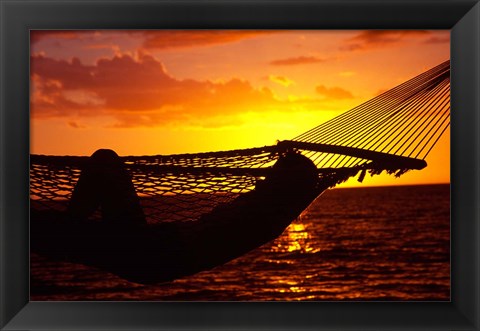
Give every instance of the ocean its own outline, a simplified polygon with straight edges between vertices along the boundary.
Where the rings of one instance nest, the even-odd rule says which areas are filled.
[[[143,301],[336,301],[340,300],[359,301],[450,301],[450,188],[448,184],[436,185],[342,188],[328,190],[315,200],[305,212],[286,229],[280,237],[222,266],[171,282],[154,285],[143,285],[132,283],[98,269],[78,264],[52,261],[37,254],[31,253],[31,301],[128,301],[132,300]]]

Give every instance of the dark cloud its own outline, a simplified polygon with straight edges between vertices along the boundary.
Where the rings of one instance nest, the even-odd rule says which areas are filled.
[[[52,59],[41,55],[35,55],[31,57],[32,80],[32,115],[36,117],[107,116],[114,117],[117,121],[117,126],[156,126],[174,122],[188,122],[194,118],[211,117],[219,114],[230,115],[250,110],[253,104],[257,109],[267,110],[279,103],[268,88],[256,89],[249,82],[238,79],[215,83],[209,81],[181,80],[176,79],[167,74],[161,62],[148,55],[139,55],[137,59],[127,55],[98,60],[94,65],[84,65],[77,58],[69,61]]]
[[[313,56],[298,56],[300,57],[296,57],[281,59],[275,60],[270,62],[271,65],[282,66],[287,66],[298,65],[309,64],[325,62],[325,59],[320,58]]]
[[[39,41],[47,39],[66,40],[83,39],[89,37],[93,37],[98,32],[91,30],[92,31],[86,30],[30,30],[30,40],[32,44],[39,42]]]
[[[378,48],[391,46],[396,44],[408,37],[422,37],[430,34],[431,32],[423,30],[366,30],[368,31],[363,31],[351,38],[346,40],[343,46],[341,46],[341,50],[353,51],[360,50],[366,50]]]
[[[354,98],[353,94],[349,91],[339,87],[333,87],[329,88],[323,85],[320,85],[316,87],[316,92],[321,95],[326,99],[331,100],[337,100],[350,99]]]
[[[274,33],[274,31],[235,30],[170,30],[166,31],[145,31],[141,33],[145,40],[143,43],[143,47],[150,50],[155,49],[166,49],[181,48],[200,47],[237,42],[242,40],[256,37],[268,34]]]
[[[260,31],[250,30],[126,30],[121,32],[125,33],[135,38],[139,38],[142,43],[142,48],[146,50],[159,50],[185,48],[202,47],[236,42],[269,34],[276,33],[275,31],[259,30]],[[82,30],[33,30],[30,34],[32,45],[42,40],[51,39],[58,41],[65,40],[79,40],[92,39],[97,36],[103,36],[103,40],[108,39],[109,34],[119,32],[115,30],[110,31]],[[113,47],[109,44],[107,45],[100,45],[100,47]]]
[[[69,127],[76,129],[86,128],[87,127],[83,125],[78,123],[79,122],[74,121],[70,121],[67,123]]]
[[[269,80],[273,82],[281,85],[285,87],[295,84],[295,82],[284,76],[272,75],[271,74],[268,78]]]
[[[428,44],[435,44],[448,43],[450,42],[450,38],[449,36],[445,36],[443,37],[432,37],[424,41],[426,42],[423,43]]]

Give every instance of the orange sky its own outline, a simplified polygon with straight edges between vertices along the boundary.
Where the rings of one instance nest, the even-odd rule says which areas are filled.
[[[449,31],[207,31],[151,31],[34,31],[31,36],[31,152],[35,154],[74,155],[91,155],[97,148],[111,148],[121,155],[140,155],[185,153],[255,147],[275,144],[277,140],[290,139],[448,59],[450,46]],[[449,183],[449,134],[448,130],[427,159],[428,167],[421,171],[411,171],[399,179],[386,175],[367,177],[362,185],[381,185],[439,183]],[[354,179],[343,186],[358,185]]]

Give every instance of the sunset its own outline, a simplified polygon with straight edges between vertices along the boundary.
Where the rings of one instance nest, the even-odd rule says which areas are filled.
[[[132,300],[149,301],[449,301],[450,293],[450,34],[443,30],[290,31],[272,30],[163,30],[39,31],[31,31],[30,78],[30,280],[32,301]]]
[[[207,31],[153,31],[33,31],[31,37],[31,153],[53,155],[90,155],[99,148],[111,148],[121,155],[158,155],[217,151],[273,145],[278,140],[290,139],[398,85],[449,58],[449,31]],[[387,175],[366,177],[362,186],[449,183],[449,133],[448,129],[426,160],[429,166],[421,171],[411,171],[399,178]],[[355,178],[342,185],[358,186]]]

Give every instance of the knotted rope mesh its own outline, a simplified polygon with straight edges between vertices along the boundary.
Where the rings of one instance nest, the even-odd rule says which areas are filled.
[[[319,180],[325,188],[334,186],[359,173],[362,180],[367,170],[374,174],[385,171],[399,175],[410,169],[420,169],[427,165],[419,161],[425,158],[449,125],[450,103],[450,62],[446,61],[418,76],[289,141],[283,141],[273,146],[230,151],[175,155],[131,156],[121,157],[130,174],[148,222],[183,221],[194,220],[221,204],[229,203],[241,194],[252,191],[257,182],[264,179],[277,159],[288,150],[295,150],[310,158],[318,168]],[[31,208],[35,210],[48,210],[65,211],[73,190],[88,157],[31,155],[30,178]]]
[[[161,156],[131,156],[122,158],[130,174],[145,213],[149,222],[195,220],[201,215],[208,212],[219,204],[230,202],[241,194],[251,191],[255,187],[256,181],[264,178],[269,167],[275,160],[275,146],[260,148],[222,152]],[[81,157],[31,155],[30,183],[31,191],[31,207],[39,210],[65,210],[73,190],[88,157]]]

